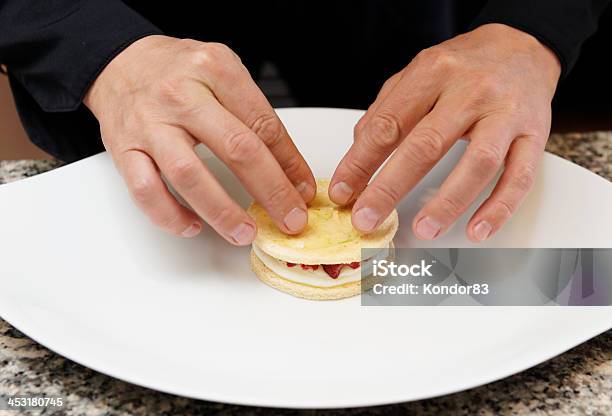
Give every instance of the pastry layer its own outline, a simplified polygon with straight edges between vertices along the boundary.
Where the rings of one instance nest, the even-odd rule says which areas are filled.
[[[387,248],[398,228],[398,216],[395,210],[389,215],[375,231],[363,235],[352,226],[351,217],[351,206],[343,207],[338,206],[331,201],[328,196],[329,181],[318,179],[317,184],[317,192],[315,198],[308,205],[308,224],[302,233],[295,235],[285,235],[275,224],[264,209],[257,203],[252,204],[248,211],[255,220],[258,230],[255,242],[259,248],[274,258],[287,262],[311,265],[320,264],[328,264],[349,263],[361,261],[361,248]]]

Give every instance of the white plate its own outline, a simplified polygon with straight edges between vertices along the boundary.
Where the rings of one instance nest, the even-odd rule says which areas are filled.
[[[287,407],[336,407],[373,405],[431,397],[469,388],[513,374],[543,361],[612,327],[612,308],[564,307],[360,307],[359,298],[335,302],[313,302],[296,299],[261,284],[248,268],[248,248],[233,248],[209,231],[192,241],[174,238],[154,229],[133,205],[107,154],[101,154],[33,178],[0,187],[0,315],[27,335],[60,354],[96,370],[133,383],[189,397],[242,404]],[[516,218],[486,246],[541,247],[612,247],[612,184],[587,171],[547,153],[535,189]],[[353,110],[293,109],[278,111],[317,176],[328,177],[352,140],[352,128],[361,113]],[[412,237],[409,224],[425,188],[436,187],[463,151],[460,143],[401,205],[399,244],[426,246]],[[446,236],[433,243],[437,246],[470,246],[463,233],[467,216]],[[244,204],[249,200],[230,174],[211,158],[206,162]]]

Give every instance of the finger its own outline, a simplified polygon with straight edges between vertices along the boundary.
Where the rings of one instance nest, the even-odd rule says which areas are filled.
[[[238,59],[232,59],[233,52],[223,45],[214,43],[207,45],[208,54],[228,55],[223,59],[212,60],[212,64],[208,65],[205,70],[210,87],[218,100],[223,106],[257,135],[270,150],[287,177],[302,196],[305,202],[309,202],[316,195],[316,184],[313,174],[292,140],[284,126],[264,95],[254,81],[247,70]]]
[[[383,103],[398,83],[406,76],[414,76],[415,70],[415,66],[412,62],[406,68],[395,74],[385,81],[374,102],[370,106],[365,114],[360,119],[355,128],[356,135],[368,121],[372,115],[376,113],[381,103]]]
[[[474,122],[474,113],[462,111],[460,106],[455,102],[449,100],[440,103],[416,125],[371,184],[366,188],[354,204],[352,219],[353,225],[358,229],[364,232],[369,232],[375,229],[390,213],[405,194],[409,192],[449,149],[452,145]]]
[[[401,79],[403,72],[398,72],[385,81],[378,94],[376,98],[369,107],[365,114],[361,117],[355,127],[354,132],[354,136],[357,137],[361,131],[373,114],[375,114],[381,102],[383,102],[399,81]]]
[[[192,135],[198,138],[210,148],[236,175],[249,192],[264,208],[282,231],[289,234],[295,234],[301,232],[307,224],[307,210],[305,202],[284,173],[278,162],[259,137],[234,116],[223,108],[212,96],[202,92],[198,99],[200,106],[198,111],[190,112],[185,121],[187,128]]]
[[[150,219],[156,226],[172,234],[189,238],[198,235],[202,228],[201,220],[190,210],[178,203],[164,184],[154,163],[148,155],[138,150],[128,150],[117,156],[117,166],[125,181],[132,197],[137,205]]]
[[[161,171],[176,190],[202,218],[224,238],[235,245],[249,245],[253,240],[256,233],[256,227],[251,217],[231,198],[203,164],[196,154],[193,148],[194,140],[184,130],[174,127],[167,127],[156,132],[157,140],[152,141],[152,155]]]
[[[445,232],[472,203],[495,176],[503,164],[504,159],[514,135],[512,123],[500,117],[488,117],[478,122],[467,135],[471,141],[457,165],[443,183],[437,193],[420,211],[415,217],[413,223],[413,229],[417,237],[423,239],[432,239]]]
[[[353,144],[338,166],[332,178],[330,185],[330,199],[339,204],[347,204],[355,200],[364,189],[374,173],[413,128],[429,111],[437,100],[439,88],[434,85],[430,78],[424,79],[417,73],[413,71],[405,74],[401,77],[366,119],[366,123],[358,131]]]
[[[364,187],[359,187],[356,193],[353,188],[357,185],[350,185],[345,181],[335,178],[342,177],[342,166],[346,170],[346,164],[350,165],[353,158],[357,155],[356,159],[361,160],[368,160],[359,156],[362,146],[357,146],[353,144],[347,155],[344,156],[332,178],[328,193],[331,199],[338,204],[347,204],[353,201]],[[354,142],[363,137],[365,127],[376,112],[381,103],[391,92],[401,78],[402,73],[397,73],[385,81],[375,100],[370,106],[366,112],[359,120],[354,128]],[[382,161],[388,157],[388,155],[382,155],[372,163],[374,171],[376,170]],[[372,176],[374,172],[363,171],[364,176]],[[340,173],[336,172],[340,169]],[[357,171],[360,168],[356,167]]]
[[[537,171],[545,146],[545,139],[529,136],[523,136],[514,140],[511,145],[506,160],[506,167],[491,195],[485,200],[469,221],[466,232],[471,241],[478,242],[483,241],[498,231],[511,217],[518,209],[532,187],[535,180]]]

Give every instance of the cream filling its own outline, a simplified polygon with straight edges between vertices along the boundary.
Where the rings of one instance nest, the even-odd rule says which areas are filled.
[[[333,279],[325,272],[321,266],[316,270],[303,270],[299,264],[293,267],[288,267],[285,262],[277,259],[264,252],[255,244],[253,244],[253,251],[265,266],[283,278],[292,282],[317,287],[326,287],[324,288],[334,287],[350,283],[356,282],[361,280],[361,267],[354,269],[347,266],[342,269],[338,278]]]

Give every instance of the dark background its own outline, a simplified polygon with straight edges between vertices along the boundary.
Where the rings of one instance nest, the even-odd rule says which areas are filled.
[[[330,107],[367,108],[386,79],[409,63],[420,50],[467,31],[487,0],[432,0],[425,2],[412,2],[403,0],[374,2],[363,0],[343,1],[296,0],[288,1],[250,3],[238,16],[222,2],[206,7],[207,13],[216,19],[203,19],[196,4],[191,12],[181,9],[181,16],[193,16],[193,21],[178,18],[179,26],[167,25],[167,13],[150,6],[143,10],[143,14],[170,35],[220,41],[232,47],[239,55],[275,105],[326,106]],[[553,105],[553,132],[599,130],[612,130],[612,68],[610,57],[612,50],[612,7],[608,7],[601,18],[598,32],[584,43],[579,59],[567,77],[561,81]],[[260,72],[264,62],[272,62],[277,70]],[[280,87],[271,78],[282,78],[288,88]]]
[[[608,7],[601,19],[597,33],[585,42],[580,57],[572,71],[560,84],[553,105],[553,130],[560,131],[612,130],[612,7]]]

